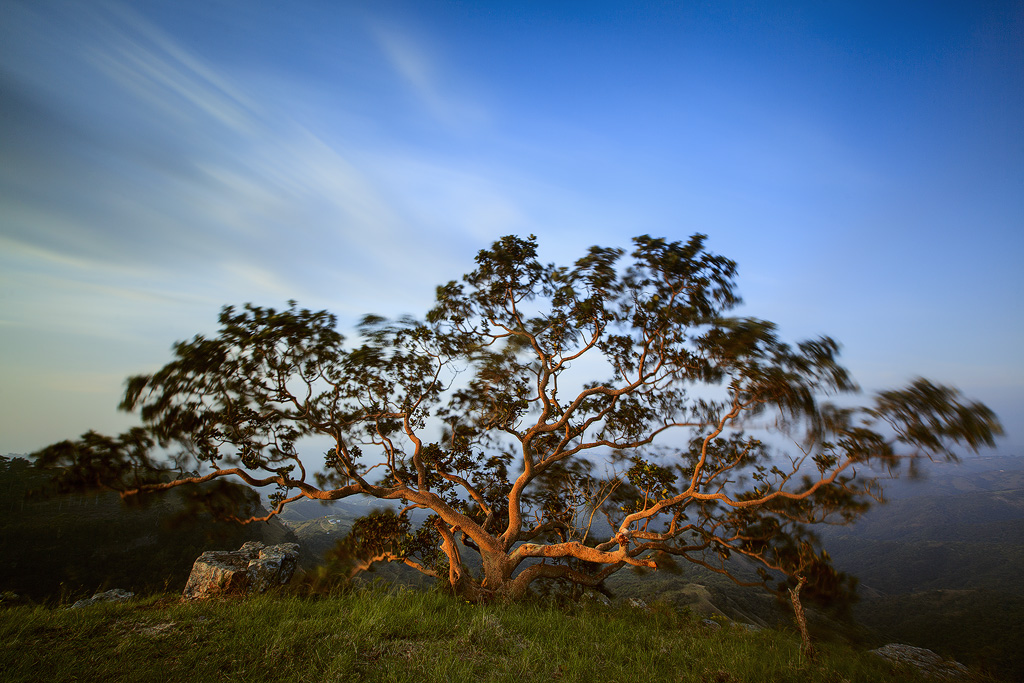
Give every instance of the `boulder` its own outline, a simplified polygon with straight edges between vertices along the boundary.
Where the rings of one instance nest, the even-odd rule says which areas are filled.
[[[71,609],[80,608],[102,602],[124,602],[134,597],[134,593],[120,589],[113,589],[103,592],[94,594],[91,598],[79,600],[72,605]]]
[[[970,679],[970,673],[966,666],[958,662],[944,659],[936,653],[930,650],[903,644],[892,643],[871,651],[871,652],[896,663],[913,666],[926,676],[941,680],[958,681]]]
[[[246,542],[238,551],[205,551],[195,562],[183,593],[183,599],[201,599],[223,595],[244,595],[263,592],[272,587],[288,584],[297,565],[299,544],[289,543],[267,546],[257,541]]]

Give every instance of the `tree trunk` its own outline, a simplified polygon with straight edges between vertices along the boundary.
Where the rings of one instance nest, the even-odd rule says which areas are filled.
[[[816,653],[808,629],[805,615],[800,598],[800,592],[806,581],[805,577],[799,576],[797,585],[794,588],[790,588],[789,591],[796,621],[801,635],[804,655],[810,660],[814,660]]]

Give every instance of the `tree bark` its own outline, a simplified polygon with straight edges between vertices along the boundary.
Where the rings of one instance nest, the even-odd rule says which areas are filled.
[[[806,581],[805,577],[799,576],[797,585],[789,590],[790,595],[795,617],[800,633],[802,641],[802,649],[805,656],[810,660],[814,660],[816,653],[809,632],[803,607],[800,598],[800,592]]]

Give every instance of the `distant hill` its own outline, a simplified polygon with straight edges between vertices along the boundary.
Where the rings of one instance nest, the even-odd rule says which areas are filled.
[[[820,534],[837,567],[861,579],[861,600],[854,608],[854,618],[887,640],[896,640],[936,650],[970,664],[984,666],[1015,681],[1024,679],[1024,457],[967,457],[961,465],[933,464],[920,479],[891,481],[886,489],[887,504],[876,506],[854,525],[826,528]]]
[[[893,482],[886,488],[887,504],[877,505],[853,525],[823,528],[819,533],[838,567],[856,575],[870,592],[895,595],[931,590],[989,589],[1024,594],[1024,458],[974,458],[961,467],[947,465],[933,466],[923,479]]]
[[[341,500],[324,502],[306,499],[296,501],[288,504],[278,517],[282,520],[290,522],[301,522],[331,516],[353,520],[370,512],[375,509],[381,509],[395,506],[386,501],[380,501],[358,497],[352,497]]]
[[[178,490],[150,498],[145,506],[126,506],[116,493],[76,494],[42,497],[32,493],[45,485],[50,475],[20,458],[0,458],[0,589],[39,601],[53,600],[62,597],[80,597],[107,588],[116,587],[142,593],[182,590],[195,559],[205,550],[237,548],[247,540],[260,540],[268,544],[295,541],[295,536],[277,520],[243,526],[228,522],[217,522],[207,514],[190,515],[186,491]],[[240,493],[259,503],[250,490],[239,488]]]
[[[298,521],[282,520],[282,522],[297,538],[301,548],[300,557],[300,568],[309,569],[322,563],[326,553],[336,546],[338,541],[344,538],[351,528],[353,522],[359,515],[336,506],[328,516]]]

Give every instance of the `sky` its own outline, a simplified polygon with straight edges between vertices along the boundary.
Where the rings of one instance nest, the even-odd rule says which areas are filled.
[[[742,313],[774,321],[788,341],[828,334],[843,343],[843,359],[865,391],[893,388],[919,376],[954,385],[998,412],[1008,433],[999,450],[1024,456],[1024,66],[1024,5],[1015,0],[972,2],[463,2],[176,0],[0,0],[0,453],[27,453],[91,429],[114,434],[138,420],[116,410],[126,376],[155,370],[169,361],[172,342],[215,332],[218,312],[225,304],[327,308],[348,328],[365,313],[423,315],[437,285],[472,271],[474,254],[504,234],[537,235],[542,259],[568,265],[593,245],[629,247],[632,236],[647,234],[679,240],[705,232],[710,250],[738,261]]]

